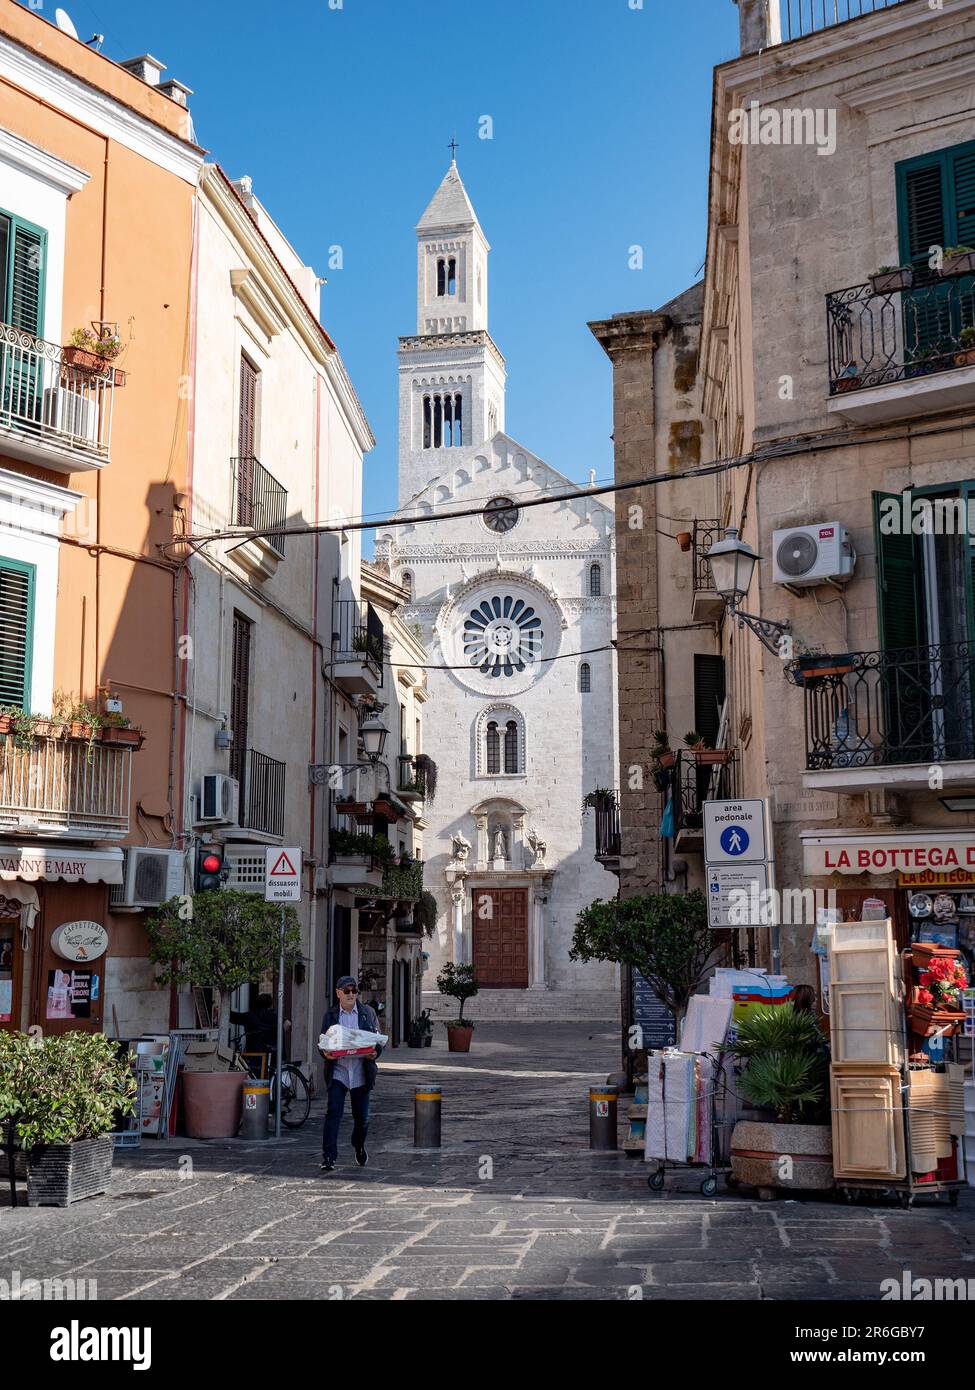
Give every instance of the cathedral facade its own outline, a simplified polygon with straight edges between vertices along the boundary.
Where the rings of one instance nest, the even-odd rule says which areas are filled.
[[[592,818],[583,814],[582,800],[592,789],[615,787],[616,707],[613,652],[614,516],[601,500],[580,495],[576,485],[505,432],[505,363],[488,330],[488,245],[453,162],[418,225],[417,333],[400,340],[399,510],[402,523],[379,532],[376,554],[412,596],[403,620],[417,624],[429,655],[430,718],[425,722],[423,750],[438,766],[436,794],[424,806],[425,885],[437,898],[439,914],[424,985],[429,997],[442,962],[473,963],[481,986],[473,1017],[615,1017],[618,1001],[616,966],[571,962],[569,952],[577,912],[592,900],[616,896],[617,880],[595,860]],[[564,500],[532,506],[548,495]]]

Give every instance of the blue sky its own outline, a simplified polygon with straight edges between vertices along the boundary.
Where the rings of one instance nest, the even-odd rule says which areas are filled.
[[[257,194],[304,259],[328,276],[321,317],[343,354],[378,441],[365,465],[364,512],[384,512],[396,502],[396,337],[415,331],[415,225],[449,164],[448,142],[456,132],[459,169],[492,248],[490,329],[508,363],[507,430],[576,481],[612,473],[610,366],[585,323],[620,311],[657,307],[696,279],[704,256],[711,68],[736,53],[738,12],[731,0],[644,0],[640,10],[625,0],[346,0],[298,0],[270,5],[256,0],[62,0],[82,39],[101,31],[108,56],[120,60],[148,51],[189,87],[197,137],[232,177],[251,174]],[[328,246],[343,247],[344,269],[328,270]],[[628,250],[643,246],[644,269],[629,269]],[[482,115],[493,117],[493,140],[477,138]]]

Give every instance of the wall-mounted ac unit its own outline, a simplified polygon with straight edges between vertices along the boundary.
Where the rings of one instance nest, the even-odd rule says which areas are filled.
[[[123,884],[110,887],[109,904],[111,909],[135,908],[153,908],[186,891],[185,878],[185,851],[138,847],[129,847],[124,852]]]
[[[93,447],[97,442],[97,416],[95,402],[83,393],[59,386],[45,390],[44,419],[60,433],[84,440]]]
[[[198,823],[225,824],[236,824],[238,816],[239,794],[239,784],[237,780],[222,773],[205,774],[201,780],[201,791],[199,811],[197,818]]]
[[[838,522],[826,522],[816,524],[777,530],[772,533],[773,581],[795,587],[804,587],[831,582],[842,582],[850,579],[853,573],[856,557],[847,528]]]

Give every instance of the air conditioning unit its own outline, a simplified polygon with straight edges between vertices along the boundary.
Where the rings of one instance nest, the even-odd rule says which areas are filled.
[[[205,774],[201,780],[201,791],[199,811],[197,818],[198,823],[225,824],[236,824],[238,817],[239,795],[239,784],[236,779],[221,773]]]
[[[847,528],[838,522],[826,522],[816,524],[777,530],[772,533],[773,581],[795,587],[805,587],[831,582],[835,583],[849,580],[853,573],[856,557]]]
[[[44,419],[59,432],[80,439],[94,447],[97,443],[97,414],[94,400],[82,393],[60,386],[45,390]]]
[[[109,904],[111,909],[140,908],[153,908],[186,891],[185,878],[185,851],[137,847],[126,848],[122,884],[110,887]]]

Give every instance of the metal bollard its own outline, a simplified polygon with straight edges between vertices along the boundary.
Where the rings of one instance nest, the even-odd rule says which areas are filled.
[[[268,1079],[262,1080],[248,1080],[243,1087],[243,1113],[240,1130],[240,1136],[249,1139],[263,1140],[268,1138],[268,1125],[270,1094],[270,1083]]]
[[[615,1151],[618,1147],[617,1136],[617,1115],[618,1087],[607,1085],[597,1087],[591,1087],[589,1093],[589,1146],[591,1150],[603,1152]]]
[[[429,1085],[415,1088],[414,1099],[414,1147],[424,1149],[441,1148],[441,1118],[442,1092],[439,1086]]]

